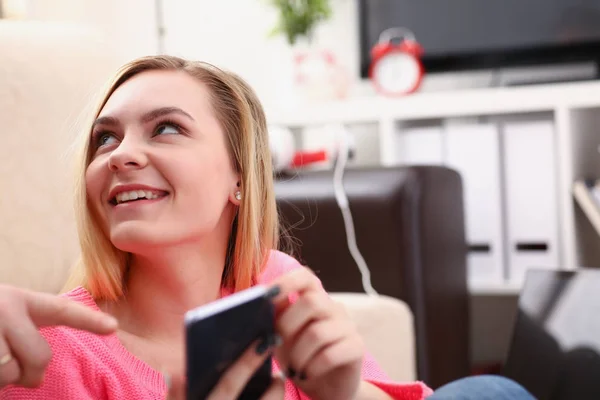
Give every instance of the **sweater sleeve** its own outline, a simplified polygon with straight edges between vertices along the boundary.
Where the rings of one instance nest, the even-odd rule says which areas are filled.
[[[59,327],[41,329],[41,333],[50,345],[52,352],[52,358],[46,370],[42,384],[37,388],[26,388],[10,385],[0,391],[0,400],[34,400],[51,399],[74,400],[89,400],[101,398],[100,393],[93,379],[94,371],[84,371],[78,355],[79,346],[70,336],[67,329]]]
[[[368,352],[364,358],[362,369],[362,378],[367,382],[377,387],[395,400],[420,400],[425,398],[434,392],[422,382],[410,382],[402,383],[393,381],[385,374],[372,356]]]

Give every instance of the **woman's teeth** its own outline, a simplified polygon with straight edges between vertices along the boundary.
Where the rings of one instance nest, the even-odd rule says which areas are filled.
[[[161,197],[158,193],[146,190],[137,190],[133,191],[121,192],[115,196],[116,204],[141,199],[146,199],[151,200],[156,198]]]

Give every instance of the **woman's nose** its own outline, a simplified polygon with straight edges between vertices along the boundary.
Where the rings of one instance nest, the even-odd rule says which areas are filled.
[[[108,159],[109,169],[114,172],[135,169],[139,169],[145,167],[147,163],[147,156],[144,150],[144,145],[132,137],[131,139],[126,136],[116,149],[112,151]]]

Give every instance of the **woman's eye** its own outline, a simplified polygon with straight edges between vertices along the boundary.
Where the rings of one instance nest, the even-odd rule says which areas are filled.
[[[160,135],[165,134],[169,135],[170,134],[177,134],[181,133],[179,127],[173,124],[169,124],[168,123],[158,126],[155,132],[156,135]]]
[[[107,133],[100,133],[102,134],[98,135],[96,143],[97,147],[100,147],[111,144],[112,142],[116,140],[116,139],[113,134]]]

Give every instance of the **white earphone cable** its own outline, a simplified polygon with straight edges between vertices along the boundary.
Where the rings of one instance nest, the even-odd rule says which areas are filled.
[[[343,186],[343,175],[348,159],[348,154],[350,149],[348,136],[349,134],[344,128],[340,143],[334,169],[333,182],[336,201],[342,213],[347,239],[348,248],[361,274],[364,292],[370,295],[379,295],[371,285],[370,271],[367,264],[359,250],[356,242],[355,231],[354,227],[348,199]]]

